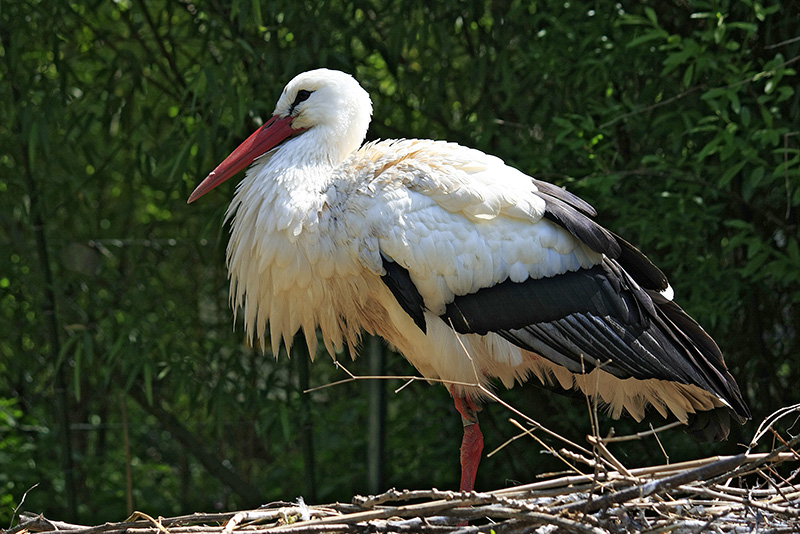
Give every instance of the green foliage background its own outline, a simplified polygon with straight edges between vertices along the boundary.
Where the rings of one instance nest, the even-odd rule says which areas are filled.
[[[670,277],[679,302],[714,335],[752,405],[756,422],[776,408],[797,402],[800,280],[800,100],[796,70],[800,56],[800,9],[797,3],[765,0],[652,1],[476,0],[444,3],[398,0],[188,2],[131,0],[74,2],[18,1],[0,2],[0,525],[6,524],[30,487],[22,509],[85,522],[124,519],[130,506],[154,515],[241,507],[300,496],[321,503],[367,491],[365,464],[368,382],[358,381],[303,394],[303,390],[347,377],[322,354],[309,369],[301,357],[274,359],[244,346],[241,326],[232,332],[224,262],[225,231],[220,224],[233,184],[189,207],[184,201],[197,182],[268,115],[283,85],[298,72],[323,65],[354,73],[373,97],[376,114],[368,138],[426,137],[450,139],[497,155],[527,172],[570,188],[598,207],[601,222],[648,252]],[[384,488],[456,487],[460,422],[444,389],[416,382],[394,395],[399,382],[381,383],[388,391]],[[532,386],[502,393],[503,398],[553,429],[581,442],[589,427],[585,402],[553,395]],[[484,462],[477,487],[491,489],[561,467],[532,442],[520,440]],[[495,404],[482,413],[488,452],[516,433],[505,410]],[[630,465],[665,461],[654,442],[628,444],[615,451]],[[672,461],[711,452],[676,430],[663,439]],[[734,451],[752,435],[753,423],[712,451]],[[414,373],[396,354],[387,358],[386,374]],[[602,432],[639,430],[645,427],[603,419]],[[355,374],[368,374],[367,357],[345,365]]]

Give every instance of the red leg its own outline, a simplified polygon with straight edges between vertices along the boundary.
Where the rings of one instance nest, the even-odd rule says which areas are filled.
[[[461,476],[460,491],[468,492],[473,490],[478,467],[483,447],[483,436],[478,424],[477,413],[479,409],[471,399],[459,395],[450,390],[454,395],[454,405],[461,415],[464,428],[460,456],[461,468],[462,472]]]

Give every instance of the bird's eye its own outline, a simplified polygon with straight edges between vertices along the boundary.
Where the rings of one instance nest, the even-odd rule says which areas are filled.
[[[310,96],[312,92],[307,90],[300,90],[297,94],[294,103],[293,101],[292,107],[296,106],[300,103],[308,99]]]

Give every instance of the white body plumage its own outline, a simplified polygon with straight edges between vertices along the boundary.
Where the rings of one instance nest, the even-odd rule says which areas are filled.
[[[262,335],[268,324],[274,354],[282,338],[289,344],[297,329],[303,327],[312,355],[315,349],[317,324],[331,353],[344,337],[355,344],[361,328],[380,335],[396,346],[427,377],[462,383],[476,383],[475,371],[462,346],[489,345],[492,350],[469,351],[490,361],[475,360],[481,383],[494,376],[510,386],[515,376],[529,373],[519,348],[495,336],[458,335],[438,318],[455,295],[471,293],[510,278],[515,281],[550,276],[599,263],[600,255],[588,249],[562,228],[544,219],[544,203],[527,177],[496,158],[453,144],[418,139],[367,144],[328,172],[310,174],[301,166],[300,186],[290,178],[296,168],[287,171],[270,158],[251,167],[239,187],[227,214],[233,218],[228,260],[234,308],[244,309],[244,323],[252,339]],[[383,272],[381,253],[406,266],[430,313],[427,336],[421,332],[379,279]]]

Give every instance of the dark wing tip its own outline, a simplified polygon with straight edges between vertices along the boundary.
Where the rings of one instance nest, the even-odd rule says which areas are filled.
[[[711,336],[675,302],[665,299],[662,295],[655,293],[649,293],[657,310],[657,320],[666,331],[672,332],[675,340],[688,348],[687,355],[691,356],[694,365],[703,375],[706,381],[705,389],[712,391],[729,404],[729,408],[720,408],[730,412],[738,422],[742,423],[751,418],[751,412],[736,381],[727,369],[722,352]]]
[[[660,292],[665,290],[669,287],[668,279],[660,269],[647,258],[647,256],[631,244],[617,235],[612,233],[613,236],[621,247],[621,253],[618,261],[637,283],[644,288]]]

